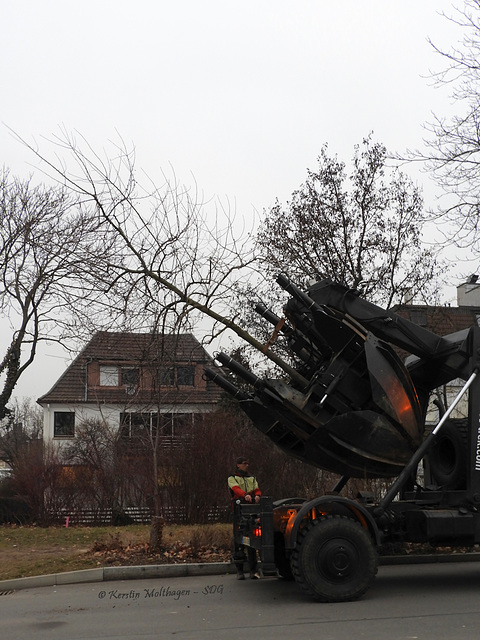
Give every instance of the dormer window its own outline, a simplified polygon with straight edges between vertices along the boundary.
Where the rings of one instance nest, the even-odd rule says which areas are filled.
[[[174,377],[174,366],[162,366],[159,370],[159,381],[161,386],[173,386],[175,382]]]
[[[194,366],[177,366],[177,384],[180,386],[194,386],[194,378],[195,370]]]
[[[138,368],[134,367],[125,367],[121,369],[121,385],[124,386],[134,387],[138,386],[140,377],[140,373]]]
[[[164,366],[159,369],[159,380],[160,386],[194,386],[195,382],[195,366],[191,365],[178,365],[176,366]]]
[[[100,365],[100,386],[113,387],[119,387],[119,372],[117,366],[105,365]]]

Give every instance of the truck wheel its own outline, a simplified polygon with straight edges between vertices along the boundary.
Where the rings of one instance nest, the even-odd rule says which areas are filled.
[[[440,430],[429,455],[430,468],[432,476],[439,485],[446,489],[454,490],[465,488],[467,460],[467,449],[468,427],[467,420],[461,419],[447,420]]]
[[[378,564],[376,550],[369,534],[358,522],[348,517],[335,515],[313,521],[302,530],[292,557],[292,568],[295,579],[304,592],[318,600],[326,602],[339,602],[357,599],[365,593],[374,581]]]

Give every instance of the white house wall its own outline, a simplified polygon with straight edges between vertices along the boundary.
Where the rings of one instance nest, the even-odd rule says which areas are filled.
[[[125,405],[101,405],[83,404],[79,403],[74,405],[60,404],[52,404],[44,405],[44,417],[43,440],[46,446],[52,445],[60,450],[72,442],[76,437],[54,437],[54,412],[73,412],[75,415],[75,429],[77,429],[81,423],[87,421],[104,422],[110,425],[112,429],[118,429],[120,424],[120,415],[126,411]],[[188,413],[208,413],[214,411],[216,407],[212,405],[193,405],[184,404],[180,405],[162,405],[159,409],[159,413],[175,413],[179,414]],[[128,412],[135,413],[140,413],[143,411],[151,411],[151,406],[147,409],[141,405],[128,406]]]
[[[439,396],[443,403],[445,400],[445,391],[447,404],[445,408],[446,409],[451,405],[465,384],[465,381],[460,379],[455,379],[448,383],[445,387],[432,392],[429,403],[425,423],[426,425],[431,427],[436,425],[440,419],[439,409],[434,403],[435,397]],[[468,415],[468,391],[462,398],[452,412],[450,416],[453,419],[457,419],[466,418]]]

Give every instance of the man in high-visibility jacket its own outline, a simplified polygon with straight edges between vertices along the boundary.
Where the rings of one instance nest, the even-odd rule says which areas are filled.
[[[261,491],[255,477],[248,472],[249,464],[246,458],[242,456],[237,458],[235,473],[228,477],[228,485],[232,498],[232,502],[239,500],[247,503],[260,502]],[[252,548],[235,542],[233,560],[237,569],[237,578],[241,580],[245,579],[244,571],[245,553],[245,549],[247,550],[250,575],[250,579],[257,579],[261,576],[257,573],[257,559],[256,550]],[[235,526],[235,516],[234,518],[234,528]]]

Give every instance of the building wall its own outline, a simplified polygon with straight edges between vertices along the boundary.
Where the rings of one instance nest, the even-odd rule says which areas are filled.
[[[443,387],[432,391],[430,398],[425,422],[427,432],[436,426],[440,419],[439,408],[433,403],[437,395],[445,406],[446,399],[446,409],[451,405],[466,382],[458,378],[451,381]],[[457,419],[466,418],[468,415],[468,398],[469,392],[467,391],[450,414],[450,418]]]
[[[475,282],[471,283],[464,283],[457,287],[457,303],[459,307],[480,307],[480,283]]]
[[[43,437],[45,445],[52,445],[60,451],[74,440],[76,436],[55,436],[55,412],[73,413],[76,431],[85,421],[93,421],[106,423],[114,430],[118,430],[120,426],[120,416],[124,413],[132,413],[157,412],[163,414],[193,414],[210,413],[216,409],[216,405],[197,405],[193,404],[171,405],[163,405],[159,407],[140,405],[96,405],[88,403],[74,405],[62,404],[49,404],[44,406],[44,422]]]

